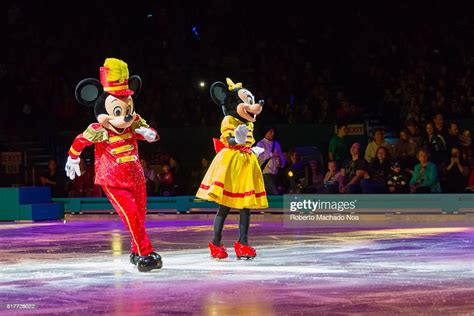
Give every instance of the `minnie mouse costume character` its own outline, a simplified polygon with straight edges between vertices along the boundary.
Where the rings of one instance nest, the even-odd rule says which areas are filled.
[[[261,169],[257,157],[264,149],[257,147],[251,147],[255,142],[253,135],[254,123],[258,114],[262,111],[263,101],[255,102],[253,94],[239,83],[235,84],[227,77],[227,86],[221,82],[214,82],[209,90],[213,101],[221,107],[225,116],[221,124],[221,139],[214,139],[216,154],[201,184],[196,196],[202,199],[216,202],[220,206],[214,222],[214,238],[208,245],[212,258],[223,259],[229,256],[221,239],[224,222],[231,208],[240,209],[239,231],[240,235],[239,241],[234,244],[234,248],[237,258],[253,259],[256,255],[256,250],[248,245],[248,231],[250,223],[250,208],[255,209],[267,208],[268,204]]]
[[[84,148],[91,145],[95,145],[95,184],[101,185],[109,200],[131,234],[132,240],[130,262],[137,265],[139,271],[143,272],[161,268],[162,264],[160,255],[155,253],[145,229],[146,203],[147,199],[144,173],[138,155],[137,140],[145,140],[149,142],[157,141],[159,136],[135,111],[133,99],[137,97],[141,86],[141,79],[137,76],[129,77],[128,66],[124,61],[113,58],[107,58],[103,67],[100,67],[100,83],[97,79],[89,78],[85,79],[78,83],[75,91],[77,100],[83,105],[94,106],[95,115],[98,122],[92,124],[82,133],[77,136],[69,150],[65,169],[70,180],[81,175],[79,167],[80,155]]]

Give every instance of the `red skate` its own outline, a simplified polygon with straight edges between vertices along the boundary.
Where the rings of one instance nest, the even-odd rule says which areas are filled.
[[[237,258],[239,259],[244,258],[248,260],[253,258],[257,256],[256,251],[254,248],[247,245],[244,245],[239,242],[237,242],[234,244],[234,248]]]
[[[219,247],[217,246],[211,241],[208,246],[210,250],[211,254],[212,257],[218,259],[224,259],[228,257],[228,254],[224,244],[220,244],[222,245]]]

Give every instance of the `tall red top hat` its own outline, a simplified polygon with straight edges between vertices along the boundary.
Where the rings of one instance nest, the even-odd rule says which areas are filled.
[[[117,97],[127,97],[134,94],[134,91],[129,89],[128,82],[129,76],[128,65],[124,61],[114,58],[107,58],[104,63],[103,67],[100,67],[100,80],[104,90],[106,92]]]

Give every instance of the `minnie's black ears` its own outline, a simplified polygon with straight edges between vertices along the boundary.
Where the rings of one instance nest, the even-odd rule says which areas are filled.
[[[129,79],[128,81],[129,89],[134,91],[134,94],[131,96],[135,99],[137,98],[140,92],[142,86],[142,82],[141,78],[137,75],[132,75]]]
[[[87,78],[80,81],[77,85],[75,90],[75,94],[77,101],[83,105],[89,106],[93,106],[94,103],[103,92],[103,88],[101,84],[97,79],[91,78]]]
[[[227,85],[226,85],[222,82],[215,82],[211,85],[210,90],[210,94],[212,99],[217,105],[224,106],[227,97],[229,92],[228,91]]]

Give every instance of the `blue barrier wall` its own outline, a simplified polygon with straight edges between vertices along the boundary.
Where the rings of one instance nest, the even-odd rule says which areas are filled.
[[[361,212],[377,213],[392,212],[417,213],[426,211],[444,213],[474,212],[474,194],[365,194],[355,195],[338,194],[334,195],[308,195],[308,197],[329,201],[357,201],[354,213]],[[218,207],[215,203],[197,199],[193,196],[178,196],[176,197],[149,197],[147,205],[148,210],[175,210],[178,212],[188,212],[201,209],[214,209]],[[66,211],[73,213],[78,213],[86,211],[112,211],[113,208],[107,198],[57,198],[53,199],[56,203],[63,203]],[[269,196],[269,209],[273,212],[278,212],[282,213],[284,210],[284,198],[288,196]]]

